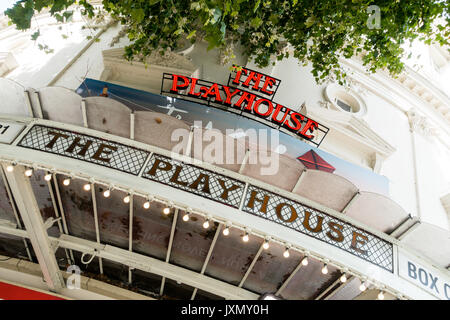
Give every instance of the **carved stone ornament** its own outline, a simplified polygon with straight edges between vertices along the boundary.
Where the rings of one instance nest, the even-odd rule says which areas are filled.
[[[430,123],[426,117],[421,115],[414,110],[411,110],[406,112],[407,115],[409,120],[410,127],[412,132],[418,133],[426,137],[430,137],[436,135],[437,131],[436,130]]]
[[[331,109],[331,103],[328,101],[321,100],[317,101],[318,105],[323,108],[327,109]]]

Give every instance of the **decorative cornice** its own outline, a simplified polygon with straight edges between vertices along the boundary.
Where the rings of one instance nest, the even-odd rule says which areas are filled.
[[[406,67],[404,72],[400,76],[393,80],[399,83],[407,90],[425,102],[435,111],[441,115],[445,119],[450,123],[450,100],[447,94],[441,91],[441,89],[433,85],[432,81],[429,80],[409,67]]]
[[[450,121],[450,99],[448,95],[434,85],[432,81],[428,80],[423,76],[407,66],[403,72],[395,79],[387,72],[382,70],[372,74],[368,74],[364,69],[360,60],[356,59],[340,59],[340,62],[345,66],[350,68],[354,72],[348,72],[349,83],[355,82],[360,86],[379,95],[376,89],[375,91],[376,83],[389,89],[389,93],[393,93],[401,98],[405,98],[412,103],[411,98],[413,98],[417,101],[415,104],[420,107],[424,106],[431,111],[436,114],[448,124]],[[403,107],[392,99],[396,100],[392,94],[382,94],[382,97],[386,98],[401,110],[406,111]]]

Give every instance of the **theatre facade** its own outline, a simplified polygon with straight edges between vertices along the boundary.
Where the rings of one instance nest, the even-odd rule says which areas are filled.
[[[241,54],[232,63],[222,64],[220,50],[206,51],[207,44],[200,41],[173,52],[152,55],[144,62],[127,62],[122,55],[129,40],[118,35],[123,27],[107,20],[98,22],[94,31],[82,28],[85,22],[77,11],[70,23],[56,25],[48,13],[39,14],[36,23],[48,29],[46,43],[56,50],[45,55],[29,39],[36,25],[27,33],[18,32],[0,16],[0,93],[0,299],[13,299],[18,296],[40,299],[184,299],[201,300],[236,299],[339,300],[362,299],[450,299],[450,238],[449,223],[450,201],[450,111],[448,79],[450,55],[443,49],[423,47],[431,65],[419,72],[408,66],[397,80],[382,72],[368,76],[358,60],[341,60],[349,72],[348,86],[315,82],[308,67],[301,67],[293,57],[263,69]],[[61,40],[59,25],[73,33],[72,41]],[[92,39],[86,39],[86,33],[95,32]]]

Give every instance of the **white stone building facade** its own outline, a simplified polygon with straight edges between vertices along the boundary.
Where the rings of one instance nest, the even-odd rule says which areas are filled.
[[[74,159],[67,160],[57,153],[47,156],[36,151],[25,154],[19,142],[36,125],[48,126],[142,149],[148,145],[153,154],[158,153],[154,147],[170,150],[144,136],[141,119],[154,120],[149,114],[146,118],[116,102],[77,97],[79,88],[87,78],[160,95],[163,73],[181,74],[223,84],[227,83],[231,64],[223,65],[219,50],[206,51],[207,43],[200,42],[164,56],[155,55],[148,58],[145,65],[136,61],[131,64],[122,57],[123,47],[128,44],[127,36],[118,36],[123,27],[106,19],[102,21],[88,21],[76,10],[71,22],[59,24],[47,13],[38,14],[28,32],[20,32],[7,25],[7,17],[0,17],[0,121],[3,126],[10,124],[22,125],[25,130],[0,145],[4,184],[16,217],[24,226],[0,223],[0,233],[21,237],[34,252],[29,268],[0,265],[0,280],[60,295],[65,298],[122,299],[164,298],[164,285],[177,298],[195,298],[196,294],[205,298],[254,299],[266,291],[285,299],[375,299],[381,290],[391,299],[450,299],[450,66],[450,54],[442,48],[417,45],[422,54],[420,60],[411,62],[396,80],[383,71],[368,75],[357,60],[341,60],[342,64],[349,72],[347,89],[333,83],[316,84],[309,67],[303,67],[292,57],[262,70],[245,57],[238,55],[234,63],[281,80],[275,100],[328,127],[329,131],[318,149],[385,179],[387,186],[383,195],[372,196],[371,190],[335,177],[318,177],[308,172],[308,183],[296,176],[293,186],[282,185],[289,177],[282,174],[283,169],[299,160],[291,159],[281,163],[279,175],[268,180],[247,174],[241,166],[236,170],[202,162],[200,167],[249,184],[268,188],[275,193],[304,204],[359,228],[392,245],[392,269],[387,271],[353,255],[288,228],[242,212],[242,205],[233,212],[210,200],[199,200],[195,194],[148,182],[136,177]],[[146,249],[136,249],[134,239],[122,244],[123,237],[101,235],[101,206],[108,206],[99,200],[92,207],[97,236],[88,243],[78,242],[69,237],[82,238],[70,225],[68,229],[59,219],[60,233],[55,236],[47,227],[44,213],[41,222],[33,213],[33,201],[21,192],[28,184],[6,168],[13,163],[19,168],[34,167],[35,172],[52,172],[56,175],[78,178],[95,186],[99,181],[115,185],[125,195],[132,187],[140,197],[146,190],[170,203],[180,214],[192,210],[203,219],[215,220],[217,233],[204,248],[198,243],[198,256],[186,264],[170,256],[171,249],[181,248],[183,241],[170,228],[177,230],[176,215],[167,226],[169,249],[159,256],[151,250],[146,259]],[[128,284],[139,278],[134,270],[155,274],[161,286],[158,290],[117,290],[104,282],[84,276],[81,290],[69,290],[62,277],[68,277],[63,267],[55,265],[53,253],[45,251],[54,246],[64,250],[68,261],[75,262],[70,250],[91,255],[103,274],[102,258],[127,267]],[[269,274],[261,275],[261,282],[254,280],[248,268],[258,268],[257,261],[263,250],[259,247],[267,236],[282,248],[299,248],[290,258],[300,260],[310,255],[317,271],[327,264],[333,268],[333,277],[322,282],[317,274],[311,275],[313,289],[304,289],[305,295],[291,293],[304,267],[293,261],[284,271],[290,281],[270,286]],[[221,255],[214,251],[214,244],[224,241],[218,231],[228,226],[263,240],[256,243],[239,281],[232,272],[220,279],[220,266],[207,265],[211,256],[219,260]],[[49,189],[55,210],[61,215],[65,210],[57,190],[53,185]],[[348,275],[357,289],[364,282],[370,289],[361,292],[338,281],[342,273]],[[429,286],[431,282],[420,277],[421,268],[438,279],[439,290]],[[309,186],[331,193],[337,198],[323,200]],[[123,248],[119,251],[99,246],[98,253],[92,255],[94,244]],[[41,35],[35,42],[29,38],[39,28]],[[169,112],[159,120],[172,125]],[[172,159],[183,161],[195,155],[186,154]],[[106,115],[108,124],[92,119]],[[226,263],[242,266],[237,258]],[[415,263],[414,272],[408,268],[408,261]],[[140,254],[128,257],[123,250]],[[37,281],[41,273],[47,282]],[[51,273],[57,269],[61,276]]]

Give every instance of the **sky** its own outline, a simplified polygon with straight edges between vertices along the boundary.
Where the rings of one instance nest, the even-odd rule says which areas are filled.
[[[2,13],[7,9],[13,6],[18,0],[0,0],[0,13]]]

